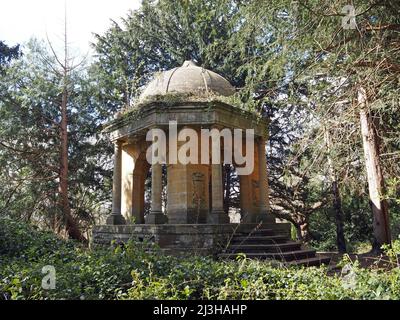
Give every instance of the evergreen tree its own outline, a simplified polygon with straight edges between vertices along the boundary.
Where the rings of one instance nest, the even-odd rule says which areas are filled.
[[[66,230],[70,237],[83,239],[77,233],[73,234],[68,229],[68,220],[60,204],[59,184],[60,180],[60,138],[62,113],[60,108],[64,87],[63,76],[58,72],[56,59],[45,45],[36,41],[31,41],[25,50],[23,58],[11,64],[3,77],[2,85],[9,90],[0,90],[0,145],[1,179],[2,183],[0,191],[2,195],[0,202],[0,213],[27,220],[34,221],[61,234]],[[68,127],[69,193],[68,199],[72,218],[83,237],[84,231],[89,229],[100,215],[104,205],[109,203],[111,179],[110,164],[110,155],[112,151],[107,141],[100,135],[105,112],[93,99],[98,89],[85,72],[83,67],[70,71],[68,85],[69,95],[67,111]]]
[[[9,64],[12,60],[18,58],[20,55],[20,50],[19,45],[12,47],[7,46],[3,41],[0,41],[0,72],[2,72],[3,68]]]

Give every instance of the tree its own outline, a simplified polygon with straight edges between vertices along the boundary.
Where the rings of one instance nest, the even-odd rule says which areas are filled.
[[[325,110],[330,109],[329,115],[333,114],[336,122],[352,121],[353,127],[357,126],[358,139],[362,141],[365,160],[365,170],[368,181],[370,199],[373,204],[372,208],[374,219],[374,250],[379,251],[382,244],[391,242],[387,204],[384,198],[385,190],[384,164],[380,159],[380,153],[386,148],[385,141],[389,137],[380,127],[382,116],[392,114],[395,109],[399,110],[398,102],[393,104],[393,95],[396,95],[396,84],[399,70],[396,66],[398,65],[398,57],[393,50],[399,43],[398,29],[400,25],[398,15],[399,5],[388,1],[369,1],[357,5],[357,28],[349,30],[331,24],[335,21],[331,17],[342,10],[341,2],[325,3],[316,5],[312,3],[300,2],[304,7],[305,12],[312,13],[315,20],[321,20],[319,31],[308,33],[305,38],[313,37],[317,45],[314,49],[318,59],[310,71],[314,72],[323,72],[330,77],[324,90],[315,91],[313,96],[320,96],[327,91],[340,87],[336,95],[324,100],[326,105]],[[360,96],[360,84],[366,85],[368,89],[361,89],[361,99],[356,97]],[[337,100],[346,101],[340,105]],[[327,34],[333,35],[328,40]],[[384,137],[379,142],[378,136]],[[358,120],[357,113],[361,113]]]
[[[282,219],[292,222],[296,229],[297,233],[297,238],[305,242],[309,242],[314,238],[310,229],[310,216],[320,210],[327,205],[329,198],[325,182],[323,178],[315,174],[315,167],[312,166],[310,161],[317,161],[307,152],[300,152],[296,158],[287,158],[288,163],[284,163],[283,171],[281,169],[281,175],[272,177],[271,196],[271,209],[276,216]],[[320,158],[319,154],[316,158]]]
[[[70,238],[84,242],[88,241],[83,235],[77,222],[71,213],[69,194],[69,155],[68,151],[69,147],[68,136],[68,126],[69,122],[68,117],[68,108],[70,91],[72,87],[70,82],[72,79],[70,75],[79,65],[72,65],[68,50],[69,51],[67,35],[67,12],[65,8],[64,37],[63,47],[64,55],[63,59],[59,58],[52,45],[49,40],[50,47],[56,62],[53,68],[56,77],[60,77],[61,91],[60,110],[61,118],[59,123],[60,139],[60,153],[59,176],[59,203],[65,223],[65,227]],[[51,65],[53,61],[45,61],[45,62]],[[59,70],[57,70],[56,65],[57,65]]]
[[[332,146],[331,145],[331,140],[329,130],[325,130],[325,140],[327,151],[327,156],[329,175],[330,180],[332,189],[333,201],[333,207],[335,214],[336,230],[336,234],[337,246],[339,253],[346,253],[346,243],[344,231],[344,216],[338,178],[336,169],[333,163],[332,156],[330,155]]]
[[[388,206],[387,200],[383,197],[385,189],[385,182],[379,157],[380,151],[380,144],[378,140],[378,133],[370,112],[368,110],[366,93],[364,88],[360,87],[358,100],[361,106],[360,111],[360,119],[365,161],[365,164],[367,172],[369,192],[374,221],[375,249],[380,249],[380,245],[391,243],[391,234],[390,230]]]
[[[375,165],[381,168],[380,201],[384,202],[384,191],[385,171],[394,167],[381,159],[380,154],[390,153],[398,143],[392,135],[396,130],[390,130],[383,119],[396,119],[396,113],[399,109],[398,99],[395,98],[398,93],[399,58],[397,51],[399,40],[399,4],[391,1],[367,1],[356,4],[356,28],[349,30],[344,22],[351,22],[352,17],[342,13],[345,3],[341,1],[297,1],[297,8],[284,0],[265,4],[253,1],[246,10],[255,18],[249,25],[256,26],[254,30],[261,32],[265,28],[264,19],[270,19],[275,27],[286,34],[277,35],[279,41],[275,41],[276,53],[271,55],[270,61],[263,60],[269,66],[281,61],[286,65],[282,70],[287,70],[285,76],[290,87],[302,89],[306,97],[306,103],[314,107],[312,111],[323,125],[320,126],[321,136],[326,124],[330,124],[329,130],[340,130],[341,140],[335,140],[332,148],[344,150],[343,144],[351,142],[344,159],[358,158],[359,161],[363,158],[359,113],[363,108],[357,101],[357,95],[360,84],[364,85],[368,99],[368,112],[375,123],[376,135],[382,137],[379,143],[379,151],[375,157]],[[388,235],[388,219],[384,218],[386,214],[381,213],[380,223],[374,223],[375,235],[386,235],[375,240],[377,251],[382,244],[390,242]],[[268,102],[278,88],[261,91],[260,99]],[[250,62],[246,68],[254,68],[257,63],[262,64],[263,58],[256,62]],[[299,91],[287,91],[289,98],[298,95]],[[275,34],[268,31],[263,34],[270,39]],[[367,176],[369,170],[364,167],[362,176]],[[347,162],[347,169],[351,168],[355,162]],[[365,185],[365,181],[356,179],[361,185]],[[390,120],[393,129],[397,126]],[[292,31],[287,24],[292,24]],[[255,83],[261,83],[257,78]]]
[[[3,41],[0,41],[0,73],[4,72],[3,71],[3,68],[7,66],[13,59],[17,59],[20,55],[20,50],[19,45],[12,47],[7,46]]]
[[[62,109],[64,86],[64,79],[58,68],[58,63],[50,49],[42,43],[33,40],[28,44],[23,57],[9,65],[1,83],[8,90],[0,90],[0,163],[2,164],[0,173],[1,187],[0,213],[30,221],[63,234],[69,222],[60,204],[60,158]],[[94,96],[99,93],[96,85],[84,70],[83,66],[70,71],[68,81],[68,106],[66,111],[68,122],[68,187],[71,216],[82,234],[100,217],[110,200],[111,190],[111,172],[110,162],[112,151],[106,139],[101,134],[102,123],[108,115],[100,104],[95,103]],[[70,231],[66,234],[75,238],[80,238],[79,234]]]

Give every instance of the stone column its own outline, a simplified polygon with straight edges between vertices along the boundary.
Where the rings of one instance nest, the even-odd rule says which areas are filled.
[[[259,179],[260,204],[260,210],[257,221],[269,222],[273,222],[275,221],[274,217],[270,213],[269,194],[268,177],[267,173],[266,154],[265,147],[266,145],[266,141],[264,137],[260,137],[258,143],[258,147]]]
[[[145,218],[146,224],[161,224],[166,223],[166,216],[162,212],[162,165],[158,163],[156,164],[152,164],[152,180],[151,203],[151,210],[149,214]]]
[[[240,175],[239,177],[240,189],[240,203],[241,217],[241,221],[244,223],[254,223],[256,219],[253,219],[254,214],[252,206],[252,198],[251,194],[252,194],[250,183],[251,183],[251,177],[246,175]]]
[[[136,218],[135,219],[137,224],[143,224],[144,222],[144,183],[145,177],[144,179],[144,174],[143,172],[141,173],[133,173],[133,177],[132,182],[133,185],[132,190],[132,216]]]
[[[112,210],[111,215],[107,217],[106,223],[109,225],[119,225],[127,223],[124,218],[121,214],[121,203],[122,181],[122,141],[117,141],[114,146],[114,162],[113,185]]]
[[[228,214],[224,212],[223,203],[223,189],[222,168],[222,164],[211,164],[211,187],[212,193],[211,197],[212,201],[212,207],[211,212],[209,216],[209,223],[214,224],[225,224],[230,222]]]

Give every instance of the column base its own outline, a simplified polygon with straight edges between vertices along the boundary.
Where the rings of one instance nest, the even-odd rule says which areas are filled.
[[[275,217],[270,214],[264,213],[260,214],[248,214],[243,217],[242,220],[243,223],[261,223],[259,222],[268,223],[275,223]]]
[[[256,223],[262,222],[265,223],[275,223],[275,217],[270,214],[264,213],[262,214],[258,214],[256,217]]]
[[[210,224],[229,224],[230,222],[230,220],[229,215],[222,210],[220,211],[214,211],[209,214],[207,222]]]
[[[113,213],[114,214],[109,215],[106,220],[106,224],[109,225],[124,225],[126,224],[126,220],[125,219],[121,214],[117,214]]]
[[[168,217],[165,215],[160,211],[153,211],[146,215],[145,218],[145,224],[163,224],[167,223]]]

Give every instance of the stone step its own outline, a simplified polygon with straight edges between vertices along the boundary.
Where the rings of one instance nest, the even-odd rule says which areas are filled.
[[[295,260],[299,260],[299,261],[315,257],[316,250],[311,249],[306,249],[300,250],[285,252],[273,253],[245,253],[246,258],[252,259],[267,260],[267,259],[284,261],[285,262],[289,262]],[[217,256],[221,259],[234,259],[242,254],[240,253],[222,253]]]
[[[237,234],[247,235],[259,230],[261,233],[265,230],[270,230],[274,234],[284,234],[288,237],[290,237],[290,232],[291,228],[290,224],[286,223],[268,223],[264,224],[245,224],[239,225],[237,229],[236,227],[234,233]]]
[[[247,236],[240,236],[234,235],[236,236],[233,236],[230,242],[231,245],[246,244],[265,244],[284,243],[288,241],[288,240],[287,236],[283,235],[260,236],[249,235]]]
[[[263,253],[274,252],[272,253],[300,250],[302,243],[298,242],[290,242],[275,244],[246,244],[230,245],[226,251],[230,253],[237,253],[241,252],[250,253],[252,252],[257,253]]]
[[[267,229],[255,229],[257,230],[253,230],[247,233],[243,233],[239,235],[241,236],[264,236],[275,235],[279,234],[279,230]]]
[[[318,257],[314,257],[297,260],[292,261],[288,262],[288,265],[303,266],[319,266],[322,264],[330,265],[329,264],[331,260],[331,258],[330,257],[322,256],[316,256]]]

